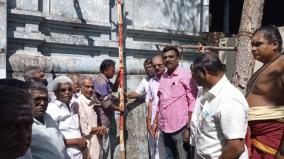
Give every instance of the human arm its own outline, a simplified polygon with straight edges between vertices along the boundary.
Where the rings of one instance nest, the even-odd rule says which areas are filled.
[[[85,136],[96,134],[100,135],[104,135],[106,132],[106,128],[101,126],[95,127],[91,126],[88,118],[87,115],[88,108],[84,107],[84,105],[83,104],[79,102],[79,99],[78,101],[73,103],[74,106],[78,107],[79,112],[78,110],[80,124],[80,128],[82,132],[82,135]],[[94,113],[92,116],[95,117],[98,115]]]
[[[91,132],[95,134],[101,135],[105,135],[107,132],[106,128],[103,126],[99,126],[95,127],[92,127],[92,128]]]
[[[282,136],[282,139],[281,144],[276,154],[275,158],[278,159],[284,159],[284,136]],[[282,70],[283,68],[282,72],[281,77],[282,90],[284,90],[284,62],[280,63],[282,64]]]
[[[121,106],[117,106],[113,104],[110,106],[110,107],[111,110],[115,111],[124,112],[124,108],[120,107]]]
[[[220,157],[222,159],[227,159],[239,158],[241,154],[245,151],[245,143],[244,141],[247,130],[248,120],[247,122],[248,116],[248,106],[245,100],[245,99],[230,98],[228,99],[224,99],[220,104],[220,114],[218,117],[220,121],[220,128],[222,131],[226,140],[227,141],[224,149]]]
[[[74,138],[72,139],[64,139],[65,146],[68,147],[76,147],[80,149],[82,151],[86,148],[87,144],[86,140],[83,138]]]
[[[190,139],[190,125],[192,114],[193,113],[189,111],[188,114],[188,123],[186,125],[185,132],[184,130],[183,137],[183,141],[186,143],[188,143]]]
[[[152,127],[151,125],[153,137],[157,137],[158,127],[158,121],[159,111],[157,111],[155,117],[154,121]]]
[[[116,77],[116,79],[112,87],[112,92],[117,92],[120,84],[120,80],[118,79],[120,79],[120,75],[121,71],[119,71]]]
[[[240,156],[245,150],[245,146],[244,139],[229,139],[231,140],[227,140],[227,143],[223,150],[223,151],[220,157],[218,158],[221,159],[238,159]]]
[[[113,111],[117,111],[124,112],[124,108],[122,108],[118,106],[113,103],[113,97],[111,93],[108,93],[110,94],[103,96],[105,97],[101,97],[100,101],[101,101],[102,106],[104,109],[108,109]]]
[[[147,111],[146,122],[148,131],[153,137],[151,125],[151,121],[152,107],[152,100],[150,100],[147,105]]]
[[[140,96],[140,94],[136,92],[130,92],[125,94],[127,98],[134,99],[135,99]]]
[[[190,138],[190,124],[192,116],[192,113],[195,107],[195,105],[197,94],[198,89],[196,84],[191,75],[191,73],[189,77],[190,78],[185,78],[182,82],[185,88],[187,100],[188,102],[188,120],[186,126],[186,128],[183,134],[183,141],[187,143],[189,142]]]
[[[126,97],[132,99],[134,99],[145,94],[146,92],[147,94],[146,89],[145,87],[147,86],[146,83],[147,83],[145,79],[143,79],[139,84],[136,90],[132,92],[126,93]]]

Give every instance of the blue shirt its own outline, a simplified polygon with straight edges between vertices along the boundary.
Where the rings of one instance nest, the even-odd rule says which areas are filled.
[[[110,107],[113,103],[112,90],[113,85],[111,81],[110,80],[106,78],[104,74],[99,74],[94,81],[94,93],[98,100],[100,101],[101,105],[95,108],[96,110],[97,108],[100,119],[99,117],[98,125],[102,125],[106,127],[109,127],[110,125],[110,121],[113,115],[114,115],[114,111],[110,109]]]

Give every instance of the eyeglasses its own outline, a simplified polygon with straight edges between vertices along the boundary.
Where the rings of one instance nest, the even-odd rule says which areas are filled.
[[[51,99],[46,96],[39,96],[37,97],[32,98],[32,101],[37,104],[41,103],[42,101],[46,103],[48,103],[50,100]]]
[[[155,68],[158,67],[162,67],[164,65],[162,64],[157,64],[152,66]]]

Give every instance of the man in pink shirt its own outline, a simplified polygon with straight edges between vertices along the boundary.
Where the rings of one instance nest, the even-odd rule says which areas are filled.
[[[189,132],[191,116],[194,106],[197,93],[197,86],[192,78],[192,74],[189,70],[185,70],[179,66],[180,54],[177,48],[169,46],[163,49],[163,62],[167,69],[167,71],[162,75],[158,92],[159,101],[158,106],[158,110],[156,116],[154,130],[156,130],[158,124],[160,131],[160,136],[159,141],[164,142],[166,149],[166,153],[159,157],[162,158],[172,158],[187,159],[187,155],[189,138]]]

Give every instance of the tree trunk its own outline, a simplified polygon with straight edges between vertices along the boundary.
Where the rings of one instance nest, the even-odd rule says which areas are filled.
[[[233,84],[238,88],[239,88],[244,94],[246,90],[246,86],[248,81],[252,75],[254,66],[254,59],[252,54],[251,53],[251,36],[252,34],[261,24],[263,12],[264,0],[244,0],[242,15],[241,19],[239,32],[238,37],[237,50],[235,62],[235,70],[233,78]]]

